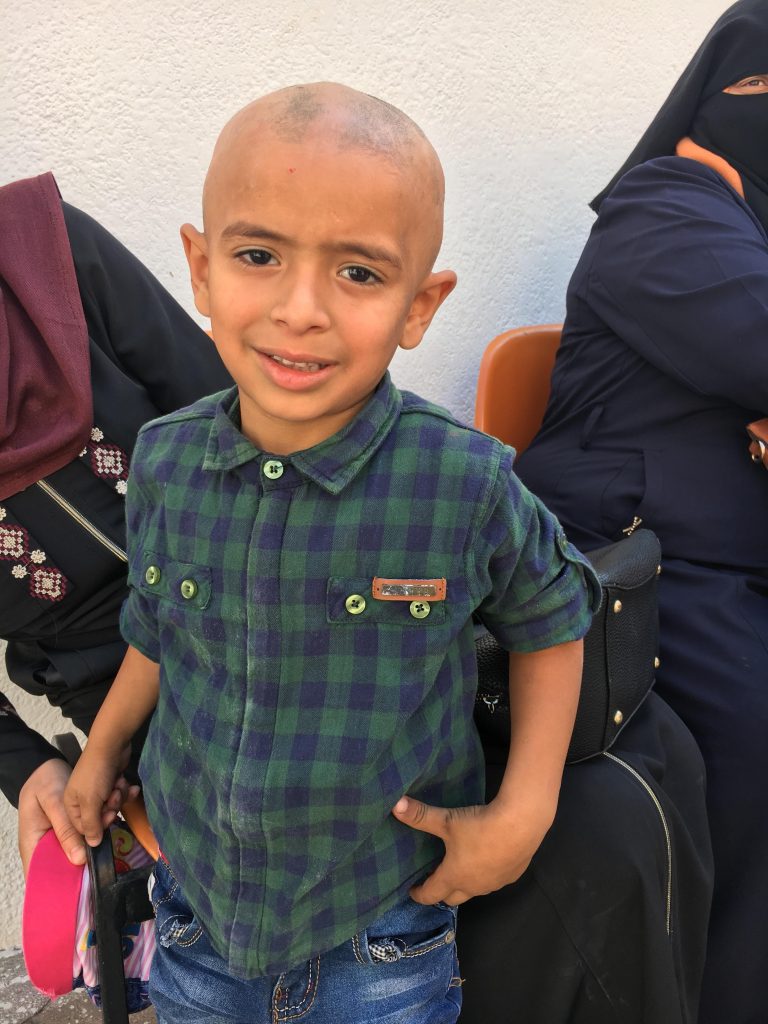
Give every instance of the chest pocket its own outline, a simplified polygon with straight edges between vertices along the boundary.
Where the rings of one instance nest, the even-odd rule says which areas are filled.
[[[328,582],[326,611],[328,623],[359,628],[366,626],[395,626],[400,628],[429,629],[446,623],[446,600],[429,601],[416,596],[393,600],[380,600],[373,597],[371,577],[331,577]]]
[[[210,567],[177,561],[159,553],[150,551],[145,553],[137,578],[130,581],[144,593],[153,597],[169,601],[178,606],[193,611],[202,611],[210,605],[212,591]]]

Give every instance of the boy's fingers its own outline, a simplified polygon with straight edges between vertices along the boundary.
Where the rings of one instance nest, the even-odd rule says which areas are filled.
[[[427,905],[433,905],[439,903],[444,903],[450,905],[458,905],[471,898],[471,894],[454,886],[440,864],[431,875],[420,885],[412,887],[409,893],[411,899],[420,904]]]
[[[445,840],[447,833],[447,813],[445,809],[432,806],[413,798],[404,796],[397,803],[392,810],[393,815],[402,822],[417,830],[426,832]]]
[[[116,820],[117,814],[117,810],[105,810],[102,814],[101,822],[102,826],[105,830]]]
[[[49,818],[60,845],[68,858],[73,865],[81,865],[85,863],[85,851],[82,838],[72,823],[63,806],[59,805],[48,809]]]
[[[89,800],[73,799],[79,811],[79,829],[88,845],[93,847],[99,845],[103,834],[103,827],[101,821],[102,805],[94,809]]]

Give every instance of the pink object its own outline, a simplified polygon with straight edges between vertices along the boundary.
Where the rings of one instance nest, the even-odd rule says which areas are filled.
[[[30,980],[42,992],[52,999],[71,992],[73,987],[73,954],[76,944],[77,921],[84,867],[72,865],[64,853],[54,833],[51,829],[39,841],[33,853],[28,873],[23,910],[22,937],[24,956]]]
[[[37,988],[52,1000],[82,986],[97,1006],[101,1003],[97,952],[88,866],[74,866],[69,862],[52,829],[38,842],[30,863],[24,900],[22,930],[23,950],[29,978]],[[155,944],[154,920],[124,925],[122,936],[123,962],[126,983],[126,1004],[129,1012],[135,1012],[149,1005],[147,985]],[[115,871],[119,874],[154,862],[123,821],[110,826]]]

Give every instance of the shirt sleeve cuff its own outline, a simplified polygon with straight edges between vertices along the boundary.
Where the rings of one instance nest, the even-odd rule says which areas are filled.
[[[557,536],[557,544],[562,557],[555,565],[555,574],[545,586],[534,595],[532,599],[516,608],[512,619],[483,622],[504,649],[523,653],[532,652],[583,638],[588,631],[594,614],[598,611],[602,598],[601,585],[589,562],[568,541],[561,529]]]

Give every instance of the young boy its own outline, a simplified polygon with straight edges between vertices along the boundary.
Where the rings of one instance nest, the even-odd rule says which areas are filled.
[[[459,1016],[460,982],[454,947],[456,904],[518,878],[551,824],[578,695],[582,643],[600,588],[553,518],[512,475],[513,451],[393,385],[386,370],[397,348],[414,349],[457,278],[432,269],[442,238],[443,176],[436,154],[416,124],[382,101],[333,84],[287,88],[248,105],[227,124],[216,145],[204,187],[203,231],[182,227],[197,309],[210,318],[215,343],[237,387],[148,425],[139,437],[129,482],[128,508],[131,593],[121,622],[130,649],[67,790],[68,808],[89,843],[97,842],[120,795],[113,790],[137,725],[155,708],[142,766],[148,812],[163,852],[154,876],[158,945],[150,992],[162,1024],[197,1021],[450,1022]],[[482,756],[471,718],[476,685],[473,613],[509,648],[514,726],[508,768],[498,798],[482,807]]]

